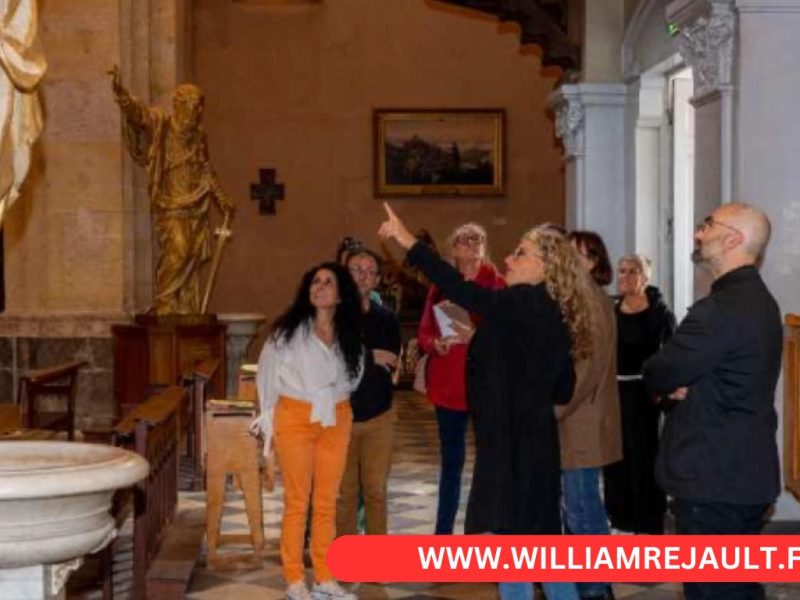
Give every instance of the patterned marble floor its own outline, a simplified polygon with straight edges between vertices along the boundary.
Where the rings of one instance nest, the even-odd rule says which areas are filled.
[[[392,474],[389,486],[390,502],[389,533],[418,534],[432,534],[435,517],[438,475],[438,439],[433,411],[424,399],[414,392],[399,393],[396,400],[399,416]],[[268,553],[264,567],[249,571],[210,571],[202,560],[192,579],[188,598],[195,600],[275,600],[283,598],[284,583],[280,573],[277,542],[280,530],[281,490],[277,485],[275,491],[264,495],[264,514]],[[498,598],[494,584],[391,584],[381,586],[366,584],[358,588],[359,599],[416,600],[493,600]],[[617,598],[659,600],[676,600],[682,597],[679,584],[618,584],[613,587]],[[241,498],[229,493],[229,500],[223,518],[223,533],[246,533],[248,528]],[[770,586],[767,597],[784,600],[800,599],[800,585]],[[200,492],[181,492],[181,508],[204,506],[204,494]],[[471,449],[468,454],[462,498],[466,498],[473,458]],[[463,531],[463,506],[457,518],[456,534]]]

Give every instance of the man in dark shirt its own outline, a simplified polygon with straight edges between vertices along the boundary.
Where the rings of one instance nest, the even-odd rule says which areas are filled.
[[[770,234],[770,221],[758,210],[745,204],[726,204],[716,209],[696,230],[693,260],[709,269],[714,279],[710,295],[694,304],[670,341],[644,365],[644,380],[652,392],[668,396],[669,405],[656,466],[656,476],[663,489],[675,499],[677,532],[683,534],[756,534],[761,530],[767,510],[780,493],[779,461],[776,440],[777,415],[774,408],[775,390],[781,366],[782,328],[779,307],[760,277],[756,265],[765,250]],[[752,599],[765,598],[762,585],[755,583],[685,583],[684,588],[686,600],[703,598]]]
[[[357,285],[362,299],[362,331],[367,352],[364,374],[359,386],[351,396],[353,423],[346,465],[341,485],[337,509],[337,535],[355,534],[359,492],[363,496],[367,533],[381,535],[387,533],[387,482],[390,468],[395,414],[392,408],[392,373],[397,367],[400,350],[400,332],[398,318],[391,312],[370,299],[370,294],[375,290],[380,278],[381,259],[374,252],[361,248],[350,252],[347,261],[347,266]]]

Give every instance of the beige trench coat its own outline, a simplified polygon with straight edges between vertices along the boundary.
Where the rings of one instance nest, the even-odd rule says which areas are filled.
[[[567,405],[556,406],[556,414],[559,424],[562,469],[601,467],[622,459],[620,407],[616,377],[617,371],[617,329],[612,300],[599,286],[593,284],[591,303],[593,314],[592,336],[593,354],[591,358],[576,363],[576,384],[572,399]]]

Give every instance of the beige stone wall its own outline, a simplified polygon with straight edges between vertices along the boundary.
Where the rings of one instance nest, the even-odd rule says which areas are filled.
[[[120,188],[121,161],[118,120],[108,91],[105,73],[114,57],[119,55],[119,20],[117,3],[103,0],[47,0],[40,3],[40,33],[50,66],[41,91],[46,123],[24,191],[4,222],[7,311],[12,313],[93,312],[119,312],[123,305],[122,264],[123,216]]]
[[[211,308],[215,311],[258,311],[272,317],[287,303],[299,282],[300,274],[314,262],[332,258],[337,239],[348,233],[377,246],[376,231],[382,217],[381,203],[373,197],[371,112],[374,107],[499,107],[507,109],[507,196],[502,198],[435,198],[394,200],[393,205],[412,227],[426,226],[441,241],[456,224],[472,219],[486,225],[495,255],[500,258],[513,247],[522,232],[538,221],[563,221],[563,187],[559,147],[544,106],[558,74],[543,77],[536,49],[521,50],[517,30],[475,13],[454,10],[432,2],[404,0],[336,0],[311,9],[269,8],[218,0],[197,0],[195,12],[195,74],[206,93],[206,123],[213,161],[228,192],[238,203],[234,237],[224,257]],[[258,216],[257,202],[249,200],[249,183],[256,181],[259,167],[277,167],[279,180],[286,185],[286,200],[278,204],[278,216]]]
[[[632,0],[585,0],[585,18],[584,25],[585,29],[584,42],[582,49],[583,61],[583,82],[618,82],[621,78],[621,49],[624,32],[626,11]]]

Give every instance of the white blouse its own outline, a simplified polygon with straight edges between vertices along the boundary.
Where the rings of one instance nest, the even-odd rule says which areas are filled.
[[[345,361],[337,342],[329,347],[313,332],[312,325],[310,320],[297,328],[291,340],[287,341],[282,337],[278,342],[273,335],[265,344],[259,358],[256,381],[261,411],[261,415],[256,423],[264,435],[265,452],[268,452],[273,431],[273,411],[279,397],[284,396],[311,403],[310,423],[318,422],[324,427],[334,426],[336,422],[336,405],[340,400],[347,399],[359,384],[363,371],[363,354],[357,377],[352,379],[348,374]]]

